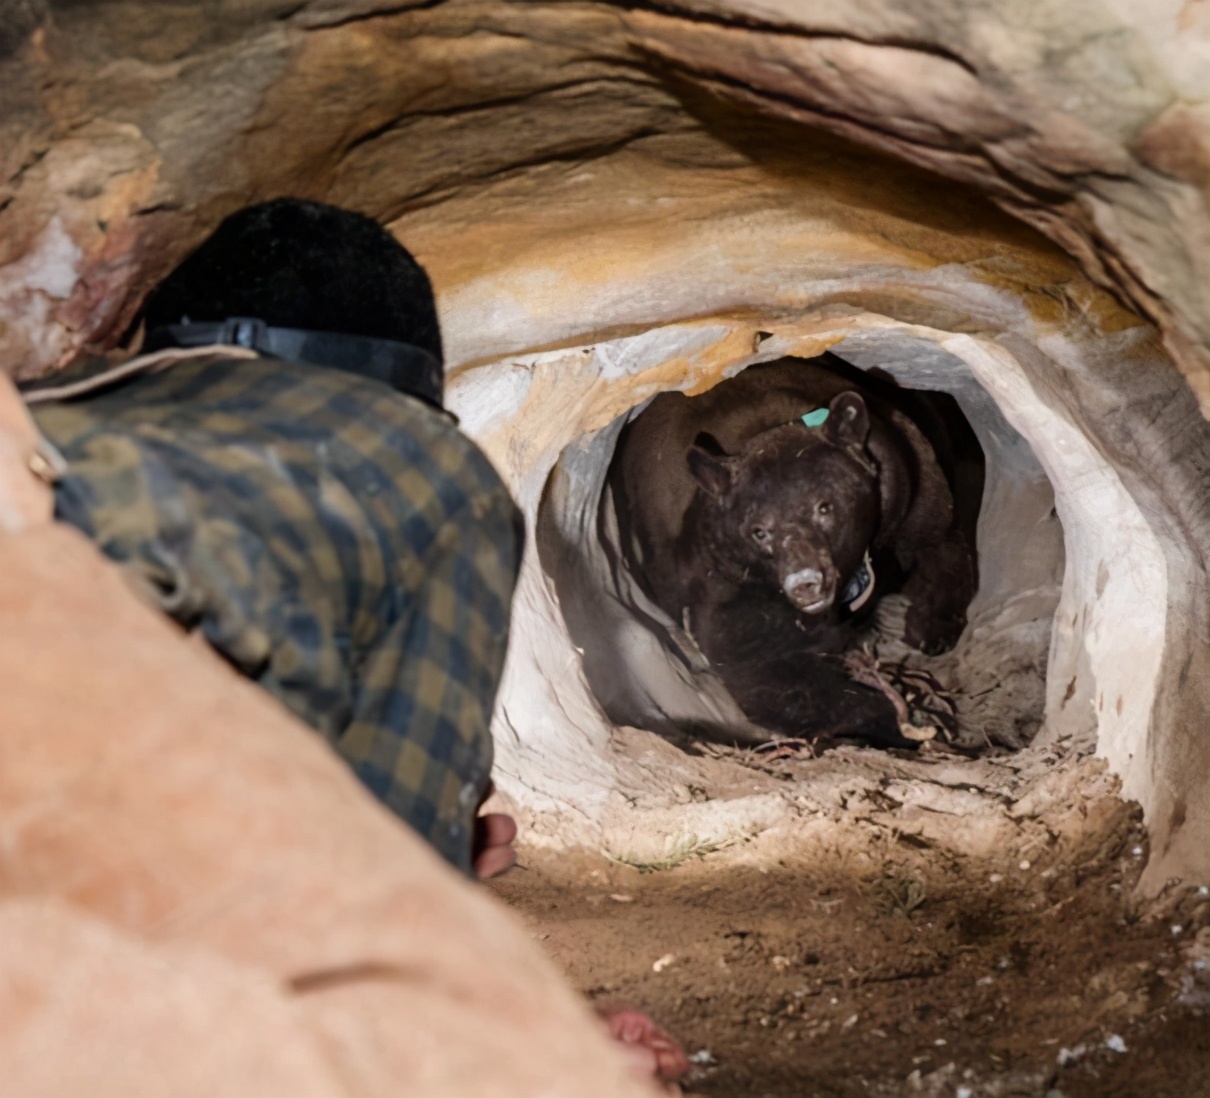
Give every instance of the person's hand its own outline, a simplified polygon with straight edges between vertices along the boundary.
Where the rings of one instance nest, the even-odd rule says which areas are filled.
[[[597,1005],[597,1011],[606,1025],[612,1038],[623,1046],[636,1074],[644,1078],[653,1078],[674,1094],[681,1093],[677,1084],[689,1071],[690,1063],[681,1045],[663,1029],[642,1012],[627,1007]]]
[[[511,816],[501,813],[487,813],[478,817],[475,822],[472,856],[474,872],[479,879],[484,880],[500,875],[516,864],[517,854],[512,845],[517,835],[517,825]]]
[[[679,1043],[645,1014],[620,1004],[598,1004],[596,1008],[611,1037],[622,1046],[637,1077],[655,1080],[666,1087],[670,1094],[679,1094],[680,1090],[676,1083],[687,1074],[690,1066],[686,1055]],[[500,875],[516,864],[517,855],[513,845],[518,832],[515,820],[507,814],[491,812],[477,816],[474,827],[472,861],[474,872],[481,881]],[[479,808],[495,791],[490,782]]]
[[[518,832],[515,820],[509,815],[502,813],[485,813],[477,817],[474,824],[472,843],[472,867],[478,879],[485,880],[500,875],[516,864],[517,856],[513,844]],[[494,783],[489,782],[479,806],[479,811],[495,791]]]

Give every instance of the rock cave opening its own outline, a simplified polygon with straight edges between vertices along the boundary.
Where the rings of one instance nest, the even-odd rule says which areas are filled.
[[[980,584],[959,642],[948,652],[931,657],[894,643],[879,643],[879,660],[926,672],[944,687],[955,720],[931,727],[933,734],[969,753],[1018,750],[1031,743],[1045,717],[1047,667],[1053,621],[1060,599],[1064,561],[1063,535],[1051,484],[1029,445],[960,358],[924,337],[905,335],[891,327],[841,341],[834,353],[857,370],[877,368],[890,375],[906,391],[947,393],[981,451],[984,477],[977,536]],[[644,401],[589,438],[578,439],[565,449],[552,471],[537,514],[536,547],[595,700],[613,724],[653,731],[689,749],[697,738],[735,744],[746,721],[687,630],[654,603],[640,575],[639,564],[621,543],[615,494],[608,472],[624,425],[643,413]]]
[[[778,150],[770,163],[739,139],[746,161],[697,134],[642,138],[578,171],[544,166],[475,194],[399,218],[394,230],[432,259],[451,348],[450,402],[511,484],[536,535],[517,589],[511,654],[497,709],[498,783],[540,845],[664,843],[682,832],[731,835],[785,818],[760,795],[686,809],[668,769],[641,761],[653,744],[634,733],[704,720],[727,725],[738,713],[718,684],[669,654],[652,619],[612,564],[598,503],[624,418],[661,391],[702,392],[753,363],[834,352],[859,369],[880,365],[904,385],[950,392],[977,431],[989,467],[980,529],[981,583],[966,635],[944,668],[971,699],[968,728],[1039,754],[1062,742],[1103,757],[1160,831],[1176,818],[1199,743],[1182,732],[1202,704],[1200,691],[1164,691],[1178,674],[1199,683],[1201,505],[1197,488],[1210,434],[1156,333],[1089,284],[1065,257],[969,191],[811,131],[812,144],[786,155],[792,129],[776,125],[760,148]],[[480,248],[474,260],[440,251],[451,223]],[[724,136],[769,124],[720,108]],[[1170,850],[1172,865],[1198,854],[1180,845]]]
[[[705,721],[724,725],[738,714],[721,685],[668,647],[669,619],[653,608],[620,564],[605,481],[621,426],[655,393],[669,386],[667,361],[678,363],[675,385],[693,392],[757,362],[829,348],[857,368],[882,367],[903,386],[948,391],[972,424],[986,457],[986,480],[979,526],[981,581],[962,640],[941,662],[967,696],[968,729],[1006,750],[1030,742],[1039,759],[1061,740],[1114,757],[1128,773],[1138,737],[1152,721],[1167,618],[1165,548],[1104,451],[1074,427],[1052,393],[1036,385],[1037,352],[1023,342],[995,344],[870,312],[832,322],[825,318],[744,319],[742,342],[729,327],[682,324],[547,356],[577,363],[600,393],[615,384],[622,393],[588,430],[576,430],[573,416],[558,423],[530,477],[515,481],[531,515],[537,546],[523,573],[518,605],[519,640],[501,705],[504,776],[523,757],[522,798],[576,797],[590,827],[639,843],[678,827],[686,806],[668,806],[668,771],[635,761],[651,746],[635,729],[664,733]],[[768,825],[759,795],[698,812],[689,826],[697,833]],[[1153,361],[1157,350],[1146,330],[1133,329],[1080,347],[1080,355],[1113,355],[1129,378],[1129,361]],[[648,800],[646,823],[620,823],[615,800],[634,806]],[[495,376],[516,386],[520,372],[514,362]],[[467,400],[465,411],[480,416],[488,405]],[[506,398],[498,389],[489,406],[497,413]],[[634,386],[650,369],[654,384]]]

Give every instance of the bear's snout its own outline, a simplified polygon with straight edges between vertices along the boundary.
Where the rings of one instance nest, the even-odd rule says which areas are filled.
[[[801,613],[814,613],[830,608],[835,596],[835,581],[818,568],[808,567],[797,570],[786,577],[783,582],[783,590],[789,600]]]

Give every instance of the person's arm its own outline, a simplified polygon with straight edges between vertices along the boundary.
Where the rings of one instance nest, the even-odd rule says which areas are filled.
[[[520,556],[521,531],[516,511],[502,485],[480,491],[445,522],[426,554],[424,578],[400,617],[387,629],[355,674],[353,719],[335,745],[370,791],[458,868],[470,871],[473,822],[489,779],[492,757],[490,718],[506,652],[510,603]]]

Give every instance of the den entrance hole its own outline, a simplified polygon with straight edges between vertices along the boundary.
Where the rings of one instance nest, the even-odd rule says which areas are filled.
[[[972,755],[1016,751],[1032,743],[1045,718],[1047,660],[1064,571],[1064,542],[1051,484],[1026,439],[1009,425],[998,405],[959,358],[925,339],[864,333],[839,343],[829,367],[857,386],[871,376],[898,387],[908,404],[916,394],[946,419],[957,453],[968,469],[978,464],[983,484],[973,484],[979,581],[961,636],[950,651],[930,656],[876,634],[877,607],[860,643],[909,701],[944,715],[933,722],[932,748]],[[685,627],[656,603],[619,518],[617,478],[609,475],[625,427],[649,407],[646,400],[604,429],[566,448],[549,478],[538,513],[537,538],[541,566],[553,584],[570,637],[581,655],[584,676],[598,704],[612,724],[648,730],[692,751],[700,744],[751,744],[756,739],[776,740],[782,737],[748,720]],[[973,502],[968,474],[965,506]],[[914,710],[918,724],[929,727],[920,710]]]

